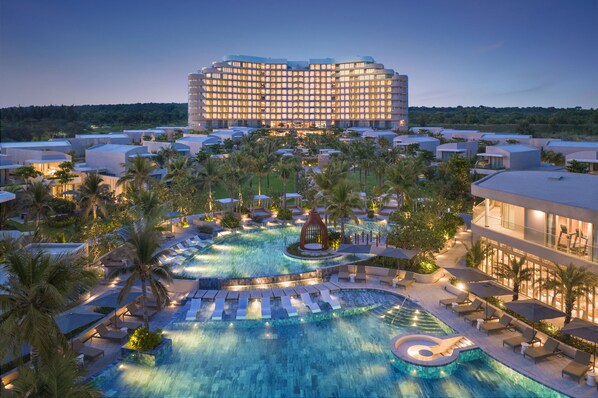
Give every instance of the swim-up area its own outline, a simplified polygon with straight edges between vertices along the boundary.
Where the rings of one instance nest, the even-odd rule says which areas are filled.
[[[163,363],[156,367],[147,367],[122,361],[115,363],[97,376],[95,380],[108,397],[351,397],[364,396],[387,397],[408,396],[489,397],[499,395],[503,397],[561,397],[558,393],[508,368],[477,349],[463,353],[445,372],[442,367],[430,371],[404,363],[392,354],[389,343],[393,337],[403,333],[424,333],[441,337],[452,334],[453,330],[415,303],[393,294],[374,290],[352,290],[333,293],[344,309],[334,311],[323,305],[323,313],[310,316],[305,308],[293,319],[284,318],[267,321],[241,321],[187,322],[183,320],[185,311],[180,311],[166,328],[166,335],[173,340],[173,352]],[[273,315],[281,303],[273,299]]]
[[[271,276],[311,271],[325,266],[334,265],[360,258],[354,255],[346,255],[327,260],[304,260],[292,258],[284,254],[285,247],[299,240],[301,226],[282,226],[270,228],[260,228],[222,236],[215,238],[213,244],[198,250],[195,254],[180,264],[172,266],[174,272],[194,277],[218,277],[229,278]],[[346,231],[351,234],[371,231],[374,235],[378,232],[385,232],[387,227],[387,223],[362,222],[356,225],[352,223],[346,226]]]

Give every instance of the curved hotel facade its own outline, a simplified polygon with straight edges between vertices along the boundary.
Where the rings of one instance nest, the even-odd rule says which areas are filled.
[[[245,56],[226,56],[223,60],[188,76],[188,88],[189,126],[196,129],[221,128],[236,126],[275,128],[293,128],[297,129],[363,127],[391,129],[408,129],[408,77],[395,72],[367,56],[343,61],[331,59],[311,59],[307,62]]]

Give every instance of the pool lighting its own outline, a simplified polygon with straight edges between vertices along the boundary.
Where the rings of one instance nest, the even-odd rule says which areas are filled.
[[[415,316],[414,315],[413,320],[417,321],[419,319],[417,318],[419,317]]]
[[[394,306],[395,309],[399,309],[402,307],[399,305]]]
[[[118,369],[123,370],[121,369],[125,369],[125,365],[124,364],[120,364],[118,367]]]
[[[460,290],[465,290],[465,286],[464,283],[460,282],[458,283],[457,283],[456,287]]]
[[[415,314],[420,314],[420,311],[419,310],[415,310]]]
[[[300,318],[300,320],[302,323],[305,322],[304,318]]]
[[[417,325],[415,322],[414,323],[413,322],[411,326],[416,327]]]
[[[268,321],[266,321],[265,324],[266,327],[270,327],[270,322]]]
[[[229,328],[235,327],[234,326],[234,325],[231,321],[229,324]]]

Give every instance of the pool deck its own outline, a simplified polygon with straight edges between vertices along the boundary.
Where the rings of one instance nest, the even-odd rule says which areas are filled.
[[[572,359],[562,356],[555,356],[534,364],[531,360],[524,358],[518,351],[514,352],[508,348],[503,348],[502,343],[503,339],[518,335],[518,333],[509,331],[497,333],[488,336],[470,325],[450,310],[438,305],[440,299],[455,297],[444,289],[448,282],[448,278],[443,278],[435,284],[424,284],[416,283],[406,290],[380,284],[378,277],[369,277],[366,283],[339,282],[335,274],[330,281],[344,289],[373,289],[406,295],[452,328],[458,333],[468,338],[477,346],[497,360],[523,374],[558,391],[573,397],[598,397],[598,390],[585,384],[585,381],[578,383],[569,378],[561,378],[561,371]],[[100,339],[94,339],[89,345],[105,350],[105,356],[87,365],[87,376],[93,376],[115,361],[120,357],[120,346]],[[462,263],[461,259],[466,251],[462,242],[469,242],[469,233],[462,233],[457,236],[457,244],[451,249],[436,259],[439,266],[449,266],[453,267]],[[151,322],[152,329],[162,328],[169,323],[177,311],[185,311],[187,306],[167,308],[160,312]],[[169,242],[169,246],[187,238],[179,237],[173,242]]]

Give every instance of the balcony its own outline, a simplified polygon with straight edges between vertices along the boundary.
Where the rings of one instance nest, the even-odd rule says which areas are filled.
[[[507,215],[499,202],[493,202],[486,207],[486,201],[474,207],[472,224],[476,227],[502,235],[500,240],[507,245],[507,241],[519,240],[518,245],[522,250],[524,246],[531,248],[536,247],[542,248],[545,250],[527,250],[557,263],[568,263],[574,258],[586,261],[595,265],[598,261],[598,248],[593,245],[592,237],[594,233],[592,224],[545,213],[541,211],[533,210],[510,205],[509,215]],[[489,233],[487,237],[494,239],[498,238]],[[535,228],[528,225],[534,224]],[[524,225],[527,221],[528,226]]]

